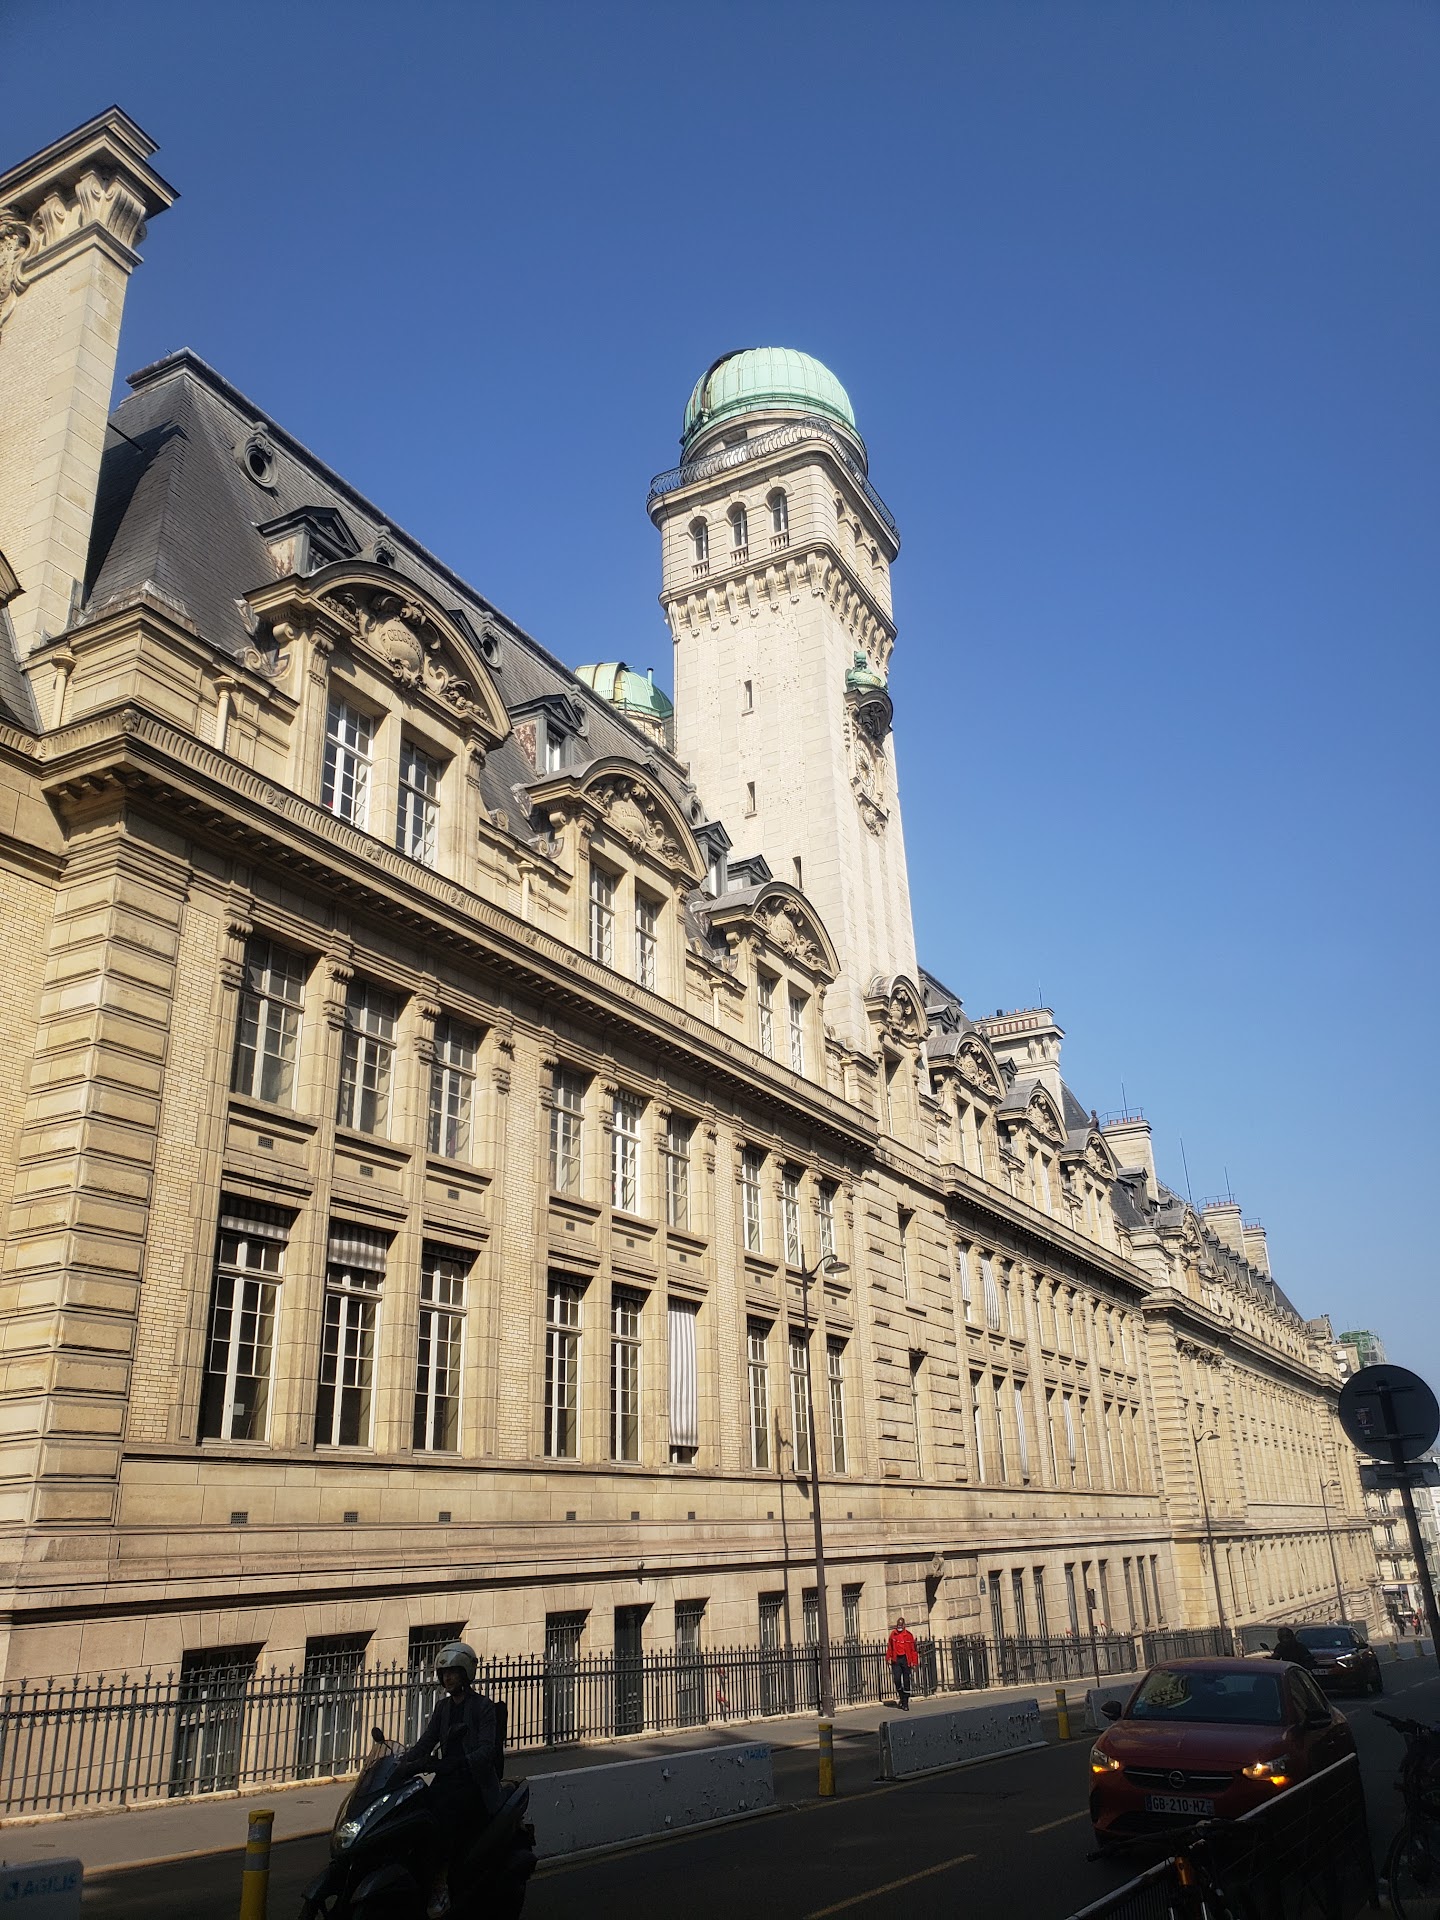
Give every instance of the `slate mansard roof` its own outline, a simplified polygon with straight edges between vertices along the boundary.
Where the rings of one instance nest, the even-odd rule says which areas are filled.
[[[704,815],[677,762],[433,554],[388,522],[377,508],[189,350],[175,353],[130,377],[131,392],[112,416],[103,459],[80,622],[146,594],[192,625],[220,653],[238,659],[251,642],[240,604],[247,592],[275,578],[275,565],[259,528],[307,508],[338,516],[359,554],[372,558],[377,545],[391,549],[398,577],[414,581],[474,629],[500,641],[490,673],[509,712],[546,696],[563,695],[586,715],[583,761],[615,756],[645,764],[697,825]],[[515,814],[518,789],[536,780],[536,770],[512,735],[489,755],[481,779],[486,806]],[[265,457],[263,483],[247,467],[247,451],[257,445]]]

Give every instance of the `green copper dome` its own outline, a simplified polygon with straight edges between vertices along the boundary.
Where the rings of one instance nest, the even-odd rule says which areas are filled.
[[[854,412],[845,389],[831,371],[813,357],[797,350],[775,347],[758,347],[730,353],[713,364],[694,386],[685,410],[681,445],[686,451],[699,435],[725,420],[771,409],[815,415],[837,423],[859,440]]]
[[[853,656],[853,666],[845,672],[846,689],[858,692],[869,689],[888,690],[888,678],[885,673],[871,666],[866,653],[856,651]]]
[[[651,674],[642,674],[621,662],[579,666],[576,670],[577,678],[593,689],[598,696],[629,716],[662,723],[673,717],[673,704],[664,691],[655,685]]]

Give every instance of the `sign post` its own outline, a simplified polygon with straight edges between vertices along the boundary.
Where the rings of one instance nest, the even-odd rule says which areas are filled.
[[[1338,1416],[1348,1437],[1363,1452],[1389,1466],[1384,1479],[1398,1486],[1423,1596],[1432,1647],[1440,1659],[1440,1611],[1414,1504],[1413,1486],[1427,1482],[1426,1464],[1419,1458],[1433,1446],[1440,1429],[1440,1404],[1426,1382],[1408,1369],[1384,1364],[1363,1368],[1346,1382],[1339,1397]]]

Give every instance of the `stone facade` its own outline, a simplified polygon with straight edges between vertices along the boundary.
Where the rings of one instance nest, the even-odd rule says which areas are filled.
[[[576,1623],[596,1650],[641,1608],[647,1644],[673,1645],[677,1610],[702,1608],[707,1643],[746,1643],[808,1609],[805,1357],[813,1375],[834,1629],[875,1635],[899,1607],[937,1633],[1197,1623],[1256,1618],[1333,1611],[1334,1582],[1316,1484],[1323,1477],[1346,1595],[1363,1612],[1375,1564],[1352,1457],[1337,1435],[1334,1342],[1275,1286],[1258,1229],[1187,1205],[1157,1179],[1143,1120],[1099,1124],[1065,1086],[1048,1009],[977,1021],[914,957],[886,687],[895,538],[868,482],[821,423],[777,413],[744,468],[757,532],[776,484],[790,491],[787,544],[694,586],[682,542],[701,502],[727,514],[733,479],[693,472],[653,500],[677,661],[676,752],[627,720],[191,354],[136,374],[84,499],[88,556],[75,564],[72,495],[39,527],[31,495],[0,494],[0,542],[17,576],[0,709],[0,998],[15,1065],[0,1089],[0,1536],[5,1540],[3,1677],[173,1666],[200,1649],[235,1648],[283,1666],[342,1633],[398,1659],[419,1633],[460,1630],[486,1652],[532,1652]],[[0,322],[0,436],[41,475],[44,431],[14,396],[38,383],[77,419],[112,339],[122,275],[73,338],[36,278],[13,279]],[[122,139],[112,115],[51,152]],[[0,179],[34,184],[44,156]]]

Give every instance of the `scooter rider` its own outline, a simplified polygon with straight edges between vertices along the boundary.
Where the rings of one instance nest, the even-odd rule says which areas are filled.
[[[454,1642],[441,1649],[434,1668],[444,1691],[418,1740],[400,1757],[399,1777],[434,1770],[434,1778],[426,1793],[426,1804],[436,1823],[436,1841],[430,1861],[429,1917],[433,1920],[450,1912],[448,1869],[456,1841],[472,1827],[478,1803],[487,1814],[495,1810],[501,1798],[496,1766],[497,1723],[494,1702],[473,1688],[479,1660],[467,1643]]]

